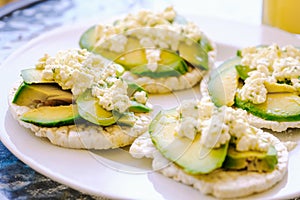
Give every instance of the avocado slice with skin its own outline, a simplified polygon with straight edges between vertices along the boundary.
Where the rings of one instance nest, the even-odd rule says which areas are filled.
[[[111,57],[111,59],[115,59],[113,61],[121,65],[127,70],[129,70],[137,66],[144,65],[148,63],[148,61],[146,55],[145,48],[139,48],[141,49],[136,49],[125,53],[116,58],[113,57],[117,55],[111,55],[113,56],[108,55],[109,51],[103,51],[102,54],[108,56],[106,57]]]
[[[249,76],[248,74],[251,70],[252,71],[249,66],[239,65],[235,65],[235,67],[239,75],[239,76],[242,80],[246,80]]]
[[[116,111],[108,111],[101,107],[98,103],[98,102],[97,98],[92,96],[91,89],[88,89],[78,97],[76,101],[78,108],[79,115],[84,119],[92,123],[103,126],[109,126],[116,123],[120,125],[126,125],[130,126],[134,125],[135,121],[136,121],[133,115],[131,112],[119,113]]]
[[[129,111],[129,112],[120,113],[116,111],[113,110],[112,112],[115,119],[116,119],[116,123],[121,126],[127,126],[131,127],[134,126],[135,122],[136,122],[136,118],[134,114],[134,113]]]
[[[208,52],[213,50],[213,47],[210,41],[206,35],[202,34],[200,41],[198,42],[205,51]]]
[[[151,71],[148,67],[148,61],[145,53],[146,49],[142,48],[143,49],[139,49],[128,52],[124,54],[115,60],[115,62],[123,66],[127,70],[135,74],[143,76],[148,76],[154,78],[166,77],[171,76],[179,76],[186,73],[188,71],[188,67],[184,60],[175,53],[168,50],[161,49],[160,52],[160,59],[157,63],[158,67],[156,71]]]
[[[63,105],[72,104],[73,98],[72,93],[68,90],[62,90],[62,89],[59,85],[55,84],[30,84],[22,83],[19,87],[14,97],[12,102],[20,106],[27,106],[31,107],[32,106],[34,107],[38,105],[52,105],[50,106]]]
[[[264,84],[269,94],[270,93],[282,93],[289,92],[294,93],[292,92],[297,92],[297,91],[293,86],[286,84],[276,83],[264,82]]]
[[[223,63],[211,73],[207,85],[208,83],[208,91],[214,104],[219,107],[224,106],[222,105],[231,106],[234,104],[234,100],[238,84],[239,77],[237,72],[235,68],[235,65],[240,62],[240,58],[237,57],[232,59],[228,60]]]
[[[135,67],[130,70],[131,73],[141,76],[145,76],[153,78],[157,78],[168,77],[174,76],[177,77],[181,75],[185,74],[187,66],[185,62],[182,60],[180,60],[168,65],[161,65],[159,64],[156,70],[157,71],[151,71],[148,67],[147,65],[148,64]]]
[[[209,61],[207,52],[202,48],[200,44],[194,41],[191,41],[187,42],[180,42],[178,52],[179,56],[192,65],[192,66],[201,70],[208,70],[209,68]]]
[[[142,52],[136,52],[126,56],[127,58],[122,61],[122,56],[130,52],[135,50],[145,48],[140,44],[140,40],[135,36],[137,35],[144,34],[145,30],[150,28],[134,29],[121,33],[127,37],[127,42],[124,47],[124,51],[120,52],[114,52],[104,49],[102,45],[98,46],[95,46],[98,40],[95,30],[97,26],[93,26],[83,33],[80,39],[79,43],[81,48],[85,48],[89,50],[101,55],[111,60],[128,67],[140,65],[145,62],[145,58],[142,54]],[[207,52],[213,48],[209,43],[209,40],[205,37],[203,37],[203,40],[198,42],[192,40],[186,37],[184,41],[179,42],[178,51],[177,50],[178,55],[193,66],[198,68],[202,70],[207,70],[209,67],[208,55]],[[178,34],[179,38],[183,36],[173,31],[157,28],[156,27],[155,35],[151,35],[154,37],[157,37],[157,35],[171,35]],[[156,48],[158,47],[152,46],[148,48]],[[152,31],[155,28],[151,28]],[[149,31],[147,34],[151,34]],[[172,49],[166,49],[170,51]],[[131,62],[126,62],[129,60]]]
[[[231,170],[243,170],[252,171],[265,172],[269,172],[274,170],[278,162],[277,157],[277,152],[275,148],[271,145],[268,150],[267,152],[253,151],[240,152],[235,149],[234,146],[230,145],[228,149],[227,155],[225,160],[223,164],[223,168]]]
[[[88,89],[78,97],[76,101],[78,108],[79,115],[84,119],[92,123],[103,126],[108,126],[113,124],[117,122],[116,121],[112,113],[112,112],[106,110],[99,105],[96,97],[93,97],[90,89]]]
[[[52,79],[53,80],[47,80],[43,78],[43,70],[39,70],[34,68],[31,68],[27,69],[21,70],[21,75],[23,79],[23,80],[26,84],[41,83],[54,83],[56,82]]]
[[[79,46],[83,49],[87,49],[89,51],[93,51],[94,47],[94,46],[97,42],[98,41],[98,37],[96,35],[96,25],[95,25],[93,26],[92,26],[85,31],[81,36],[79,42]]]
[[[131,104],[129,108],[130,113],[131,112],[140,113],[147,113],[151,111],[152,111],[152,109],[145,105],[132,100],[131,100],[130,104],[131,102]]]
[[[37,126],[48,127],[56,127],[75,124],[74,123],[74,121],[80,118],[79,114],[78,113],[76,105],[72,105],[51,106],[43,106],[33,109],[30,110],[23,114],[20,119],[25,122],[31,123],[37,125]]]
[[[244,101],[240,98],[238,94],[236,95],[235,100],[235,106],[245,110],[254,115],[267,120],[283,122],[292,121],[299,121],[300,119],[300,98],[297,94],[293,93],[269,93],[268,92],[267,97],[265,102],[260,104],[254,104],[251,102],[246,100]]]
[[[153,120],[150,125],[149,130],[150,136],[155,147],[159,150],[162,155],[182,168],[186,172],[193,175],[202,174],[206,174],[211,172],[216,169],[221,167],[227,153],[228,143],[223,145],[219,148],[213,149],[209,149],[204,146],[200,143],[201,134],[196,134],[195,140],[191,140],[185,137],[177,136],[175,129],[178,118],[178,114],[176,109],[166,111],[161,111]]]
[[[126,80],[125,80],[128,86],[127,89],[127,94],[130,98],[131,97],[133,96],[135,92],[139,92],[143,91],[146,92],[141,86],[134,82],[133,82]]]

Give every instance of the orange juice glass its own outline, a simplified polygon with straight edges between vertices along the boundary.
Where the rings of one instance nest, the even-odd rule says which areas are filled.
[[[265,24],[270,25],[287,31],[293,33],[300,34],[300,0],[263,0],[263,4],[262,23]]]

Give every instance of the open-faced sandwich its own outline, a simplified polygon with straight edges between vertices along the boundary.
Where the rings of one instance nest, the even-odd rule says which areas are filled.
[[[72,148],[95,149],[105,149],[122,147],[131,144],[135,138],[147,130],[150,120],[148,113],[152,110],[147,103],[148,95],[142,88],[135,84],[124,81],[120,77],[124,71],[122,67],[114,63],[109,62],[102,57],[81,49],[69,49],[71,50],[60,51],[54,56],[46,55],[41,58],[34,68],[25,69],[21,71],[22,80],[14,87],[9,95],[9,103],[11,112],[16,120],[23,126],[33,131],[36,136],[48,138],[51,143],[64,147]]]
[[[130,14],[116,21],[112,24],[99,24],[91,27],[83,33],[80,39],[80,47],[101,55],[123,66],[125,70],[122,78],[136,83],[144,87],[147,92],[152,93],[163,93],[190,88],[197,84],[212,66],[216,52],[215,44],[202,32],[196,24],[187,21],[176,13],[172,7],[168,7],[163,12],[157,13],[149,11],[141,11],[135,14]]]
[[[280,132],[290,128],[300,128],[300,58],[300,50],[290,45],[282,47],[274,44],[269,46],[248,47],[238,51],[237,56],[226,61],[222,64],[214,71],[210,75],[207,81],[202,81],[202,92],[210,95],[212,100],[216,106],[220,106],[225,105],[246,110],[248,113],[249,122],[256,127],[270,129],[274,131]]]
[[[131,146],[130,152],[133,157],[140,158],[145,156],[153,159],[152,164],[153,170],[156,170],[164,175],[182,183],[193,187],[205,194],[209,194],[221,199],[241,197],[267,190],[283,179],[286,173],[288,164],[288,152],[286,146],[278,139],[273,135],[255,127],[249,124],[246,111],[225,106],[217,107],[206,97],[199,101],[193,100],[185,101],[176,109],[162,111],[154,118],[149,127],[149,132],[137,138]]]

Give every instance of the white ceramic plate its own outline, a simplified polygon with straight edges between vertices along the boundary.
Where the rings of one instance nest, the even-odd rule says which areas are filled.
[[[31,132],[21,127],[13,119],[8,110],[7,95],[14,82],[18,79],[20,70],[25,68],[32,67],[44,53],[53,55],[59,50],[78,46],[78,40],[83,31],[93,23],[81,23],[58,29],[36,38],[10,56],[2,65],[0,75],[1,87],[0,109],[1,107],[0,124],[1,140],[10,151],[30,167],[54,180],[86,193],[112,198],[129,199],[213,199],[212,197],[206,196],[191,188],[167,178],[151,170],[151,161],[146,159],[139,160],[131,158],[125,149],[102,151],[90,151],[61,148],[50,144],[47,140],[35,137]],[[290,34],[264,26],[252,26],[214,19],[210,19],[194,16],[189,17],[198,24],[218,45],[218,61],[222,60],[235,55],[235,50],[246,45],[269,44],[275,42],[281,45],[287,44],[300,45],[300,41]],[[290,163],[287,176],[282,181],[269,191],[249,197],[249,199],[282,199],[300,196],[300,161],[296,158],[300,153],[300,146],[290,153]],[[172,95],[160,95],[150,98],[158,110],[162,107],[167,108],[175,105],[179,98],[192,98],[199,95],[197,86],[193,91],[185,91]],[[284,140],[291,140],[300,141],[299,136],[295,133],[289,133],[281,137]]]

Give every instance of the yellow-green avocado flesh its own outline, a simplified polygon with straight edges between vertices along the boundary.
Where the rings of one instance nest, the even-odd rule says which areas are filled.
[[[275,169],[277,162],[277,150],[271,145],[267,152],[251,151],[240,152],[236,150],[233,143],[228,142],[220,147],[211,149],[206,147],[200,143],[201,134],[197,133],[195,139],[191,140],[185,137],[180,136],[176,133],[175,128],[179,117],[176,109],[171,109],[173,110],[162,111],[154,118],[149,127],[150,136],[154,145],[162,155],[182,168],[186,173],[194,175],[201,174],[207,174],[219,168],[222,168],[228,170],[244,170],[262,172],[267,172]]]
[[[146,73],[147,72],[142,73],[142,69],[147,69],[143,68],[132,72],[145,76],[149,76],[153,78],[165,77],[172,76],[178,76],[187,72],[187,65],[185,62],[189,63],[192,66],[198,68],[202,70],[209,70],[209,60],[207,52],[212,50],[209,40],[204,36],[203,39],[198,43],[190,39],[186,38],[187,42],[179,42],[178,49],[177,51],[173,51],[173,50],[160,48],[161,54],[168,54],[169,51],[173,55],[165,56],[161,56],[159,63],[160,69],[155,73],[150,72]],[[101,55],[113,61],[122,65],[125,69],[129,70],[135,67],[145,66],[146,63],[148,63],[144,52],[146,48],[141,45],[136,37],[142,29],[131,30],[124,33],[127,37],[127,42],[125,46],[123,51],[118,53],[107,50],[100,45],[96,45],[99,39],[96,33],[96,26],[92,26],[84,32],[80,38],[79,43],[80,47]],[[161,35],[166,34],[177,34],[177,33],[157,28],[152,28],[156,30],[157,33],[161,32]],[[174,61],[170,63],[170,57]],[[147,48],[148,49],[155,48],[153,47],[155,46]],[[171,71],[178,71],[176,73]],[[165,67],[168,69],[163,69]]]
[[[185,137],[182,137],[175,134],[175,130],[177,118],[177,112],[174,108],[174,110],[162,111],[156,116],[150,125],[149,130],[150,136],[154,144],[161,154],[181,167],[186,172],[190,174],[206,174],[211,172],[216,169],[221,167],[225,159],[227,152],[228,144],[223,145],[219,148],[213,149],[209,149],[204,146],[200,143],[200,134],[197,134],[194,140],[191,140]]]
[[[212,72],[208,81],[208,90],[212,100],[215,105],[219,107],[224,105],[229,106],[234,106],[242,109],[262,119],[281,122],[296,121],[300,121],[300,98],[293,87],[289,85],[285,84],[273,83],[265,83],[265,86],[268,92],[267,97],[265,102],[260,104],[255,104],[247,100],[243,100],[238,93],[238,89],[242,86],[243,82],[247,77],[247,73],[249,72],[249,68],[240,65],[241,57],[235,57],[226,61],[222,64],[216,69]]]

